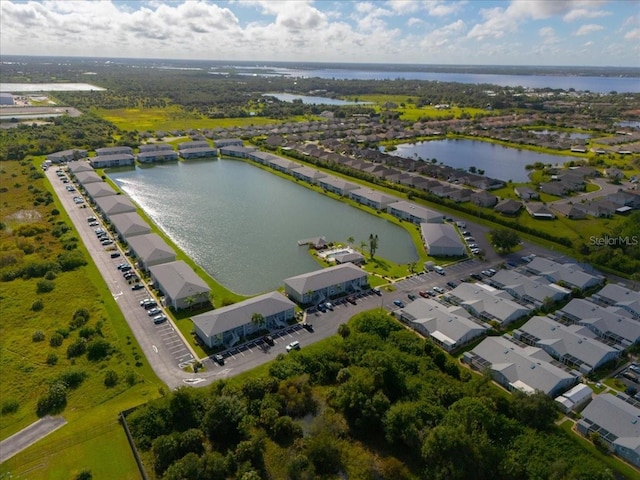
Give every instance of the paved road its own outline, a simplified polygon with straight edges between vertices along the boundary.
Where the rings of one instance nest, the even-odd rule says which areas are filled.
[[[4,462],[18,453],[54,431],[67,423],[63,417],[58,416],[54,417],[49,416],[45,416],[15,434],[0,442],[0,463]]]

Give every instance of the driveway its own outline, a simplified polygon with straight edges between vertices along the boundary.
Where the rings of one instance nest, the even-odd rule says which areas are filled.
[[[54,417],[49,416],[45,416],[27,427],[4,440],[0,442],[0,464],[4,462],[18,453],[59,428],[67,423],[63,417],[58,416]]]

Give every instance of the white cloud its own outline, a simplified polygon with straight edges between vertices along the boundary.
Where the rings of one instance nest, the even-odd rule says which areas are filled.
[[[571,22],[577,20],[585,19],[598,18],[608,16],[612,14],[611,12],[603,10],[591,10],[584,8],[578,8],[570,11],[564,15],[563,20],[567,22]]]
[[[407,25],[411,27],[417,25],[424,24],[424,21],[421,19],[416,17],[412,17],[407,20]]]
[[[388,0],[387,3],[389,7],[394,13],[402,15],[414,13],[420,10],[421,6],[420,3],[414,0]]]
[[[580,36],[589,35],[602,30],[605,28],[600,25],[594,24],[585,24],[580,27],[574,34],[576,36]]]
[[[624,35],[625,40],[640,40],[640,27],[639,29],[635,29],[628,32]]]
[[[539,36],[543,39],[543,44],[548,45],[555,44],[560,42],[560,40],[556,34],[555,30],[551,27],[541,27],[538,32]]]
[[[435,17],[442,17],[451,15],[459,12],[465,8],[466,1],[447,2],[435,0],[428,0],[426,3],[426,8],[429,15]]]

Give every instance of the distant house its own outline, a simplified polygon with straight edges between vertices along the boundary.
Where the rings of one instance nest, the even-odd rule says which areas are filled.
[[[115,153],[113,154],[105,154],[89,158],[90,163],[94,169],[103,168],[109,168],[116,167],[129,166],[134,165],[135,159],[133,155],[128,153]]]
[[[564,284],[571,288],[575,288],[582,290],[599,285],[604,282],[604,278],[600,275],[588,273],[575,263],[566,263],[564,264],[555,262],[542,257],[536,257],[524,267],[531,274],[542,276],[551,282]]]
[[[562,204],[553,204],[552,209],[560,215],[570,219],[582,219],[586,218],[586,212],[578,205],[567,203]]]
[[[90,164],[87,160],[80,160],[76,161],[72,161],[67,164],[68,170],[74,174],[85,171],[94,171],[93,167]]]
[[[614,395],[604,393],[596,396],[591,402],[581,413],[581,417],[576,424],[576,429],[581,435],[588,437],[593,432],[597,432],[601,440],[617,455],[639,468],[640,468],[640,410],[632,399],[622,394]]]
[[[292,170],[292,176],[297,179],[313,184],[319,183],[319,180],[327,176],[327,174],[315,169],[305,166],[301,166]]]
[[[115,155],[126,154],[131,155],[133,152],[132,148],[127,146],[114,146],[116,147],[111,147],[99,148],[95,150],[97,156],[104,156]]]
[[[622,308],[630,313],[633,317],[640,317],[640,292],[632,290],[621,285],[612,283],[608,283],[599,291],[592,295],[591,299],[597,303],[606,306],[614,306]]]
[[[349,198],[350,198],[358,203],[366,205],[377,210],[385,210],[390,204],[398,201],[398,199],[385,194],[379,191],[366,188],[358,188],[360,189],[349,191]]]
[[[591,400],[593,395],[593,391],[588,385],[580,383],[575,386],[563,394],[555,398],[555,401],[559,404],[559,408],[565,413],[569,413],[571,411],[577,411]]]
[[[513,337],[527,344],[541,348],[558,361],[573,368],[586,375],[607,363],[616,360],[622,353],[623,349],[618,346],[610,346],[599,340],[586,326],[576,325],[564,325],[555,321],[548,317],[534,316],[519,328],[513,331]]]
[[[219,139],[214,141],[215,146],[220,149],[220,148],[232,146],[237,146],[242,147],[244,143],[242,139],[238,138],[227,138],[223,139]]]
[[[540,185],[540,190],[544,193],[557,196],[563,196],[568,194],[571,190],[568,185],[561,182],[551,181],[553,182],[544,183]]]
[[[300,304],[306,304],[319,303],[334,297],[358,292],[369,288],[368,281],[368,273],[350,263],[346,263],[284,279],[285,292],[290,299]]]
[[[336,254],[333,258],[337,264],[350,263],[357,265],[363,264],[365,261],[364,255],[358,252],[347,252],[349,253]]]
[[[436,300],[419,298],[394,313],[401,321],[420,333],[428,337],[445,350],[449,352],[467,344],[486,333],[487,327],[470,319],[466,311],[459,307],[446,306]]]
[[[479,192],[473,193],[469,198],[472,203],[478,206],[485,207],[491,207],[495,206],[498,202],[498,198],[494,195],[484,190]]]
[[[532,311],[529,307],[516,303],[513,298],[508,292],[496,289],[487,285],[480,283],[468,283],[464,282],[445,294],[445,298],[452,304],[461,306],[472,315],[481,320],[486,322],[497,321],[502,327],[510,323],[528,315]]]
[[[203,141],[191,141],[183,142],[178,144],[178,149],[179,151],[183,150],[187,150],[196,148],[205,148],[210,147],[210,145],[207,141],[201,140]]]
[[[554,214],[547,206],[540,202],[526,202],[525,206],[526,211],[535,219],[551,219],[556,218]]]
[[[617,209],[617,205],[610,201],[606,200],[595,200],[593,201],[585,202],[584,204],[580,204],[580,208],[584,210],[586,214],[599,218],[606,218],[610,217],[615,213]]]
[[[205,304],[210,301],[210,287],[182,260],[173,262],[158,264],[149,268],[150,273],[153,284],[161,291],[165,298],[164,303],[176,310],[182,310],[192,306]]]
[[[440,224],[422,223],[420,225],[422,239],[429,255],[436,257],[440,256],[451,257],[455,257],[464,256],[466,252],[466,248],[454,227],[450,224],[438,223]]]
[[[180,157],[186,160],[191,159],[204,158],[217,157],[217,149],[212,147],[207,144],[207,146],[188,148],[183,148],[179,149],[178,153]],[[192,143],[200,143],[198,142],[189,142]]]
[[[46,159],[49,160],[53,163],[59,163],[72,161],[81,159],[86,158],[88,154],[87,150],[83,149],[71,149],[48,154]]]
[[[295,304],[279,292],[270,292],[241,302],[206,312],[192,317],[195,332],[202,341],[210,348],[221,346],[231,347],[250,335],[265,329],[269,330],[284,327],[295,317]],[[260,323],[253,320],[256,314],[260,315]]]
[[[495,204],[494,210],[506,216],[515,216],[519,212],[522,207],[522,203],[511,199],[505,199]]]
[[[514,192],[520,199],[525,200],[537,200],[540,198],[538,192],[526,186],[519,186],[514,188]]]
[[[152,144],[148,145],[140,145],[140,151],[137,155],[138,162],[143,163],[151,163],[167,161],[174,161],[178,159],[178,154],[170,145],[164,144]],[[149,147],[157,147],[155,148],[147,148]]]
[[[10,93],[0,92],[0,105],[14,105],[14,102],[15,103],[13,94]]]
[[[606,168],[604,172],[606,177],[607,177],[612,180],[620,180],[625,178],[624,172],[618,168],[614,167],[608,167],[610,168]]]
[[[553,398],[574,385],[578,382],[577,374],[569,372],[555,365],[552,357],[539,348],[525,345],[517,341],[513,341],[510,336],[506,335],[500,337],[488,337],[470,351],[463,354],[462,361],[481,371],[489,370],[495,381],[510,391],[518,390],[530,394],[541,391]]]
[[[361,187],[356,184],[347,181],[341,178],[330,175],[318,179],[318,185],[325,190],[336,194],[342,196],[348,196],[348,193]]]
[[[387,212],[392,215],[403,220],[405,220],[415,224],[426,223],[442,223],[445,217],[440,213],[412,203],[404,201],[399,201],[389,204],[387,207]]]
[[[501,269],[492,277],[488,280],[491,286],[507,291],[512,296],[516,299],[539,307],[549,301],[556,302],[566,299],[571,295],[571,291],[554,283],[551,283],[543,277],[532,275],[524,275],[514,270],[509,270]]]
[[[233,145],[219,146],[216,144],[218,146],[219,154],[222,156],[227,156],[243,158],[249,158],[248,154],[256,151],[256,147],[246,147],[239,145]]]

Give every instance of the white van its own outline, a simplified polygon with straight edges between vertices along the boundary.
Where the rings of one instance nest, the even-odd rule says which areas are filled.
[[[434,266],[434,270],[439,274],[441,275],[445,275],[445,271],[442,267],[438,266]]]

